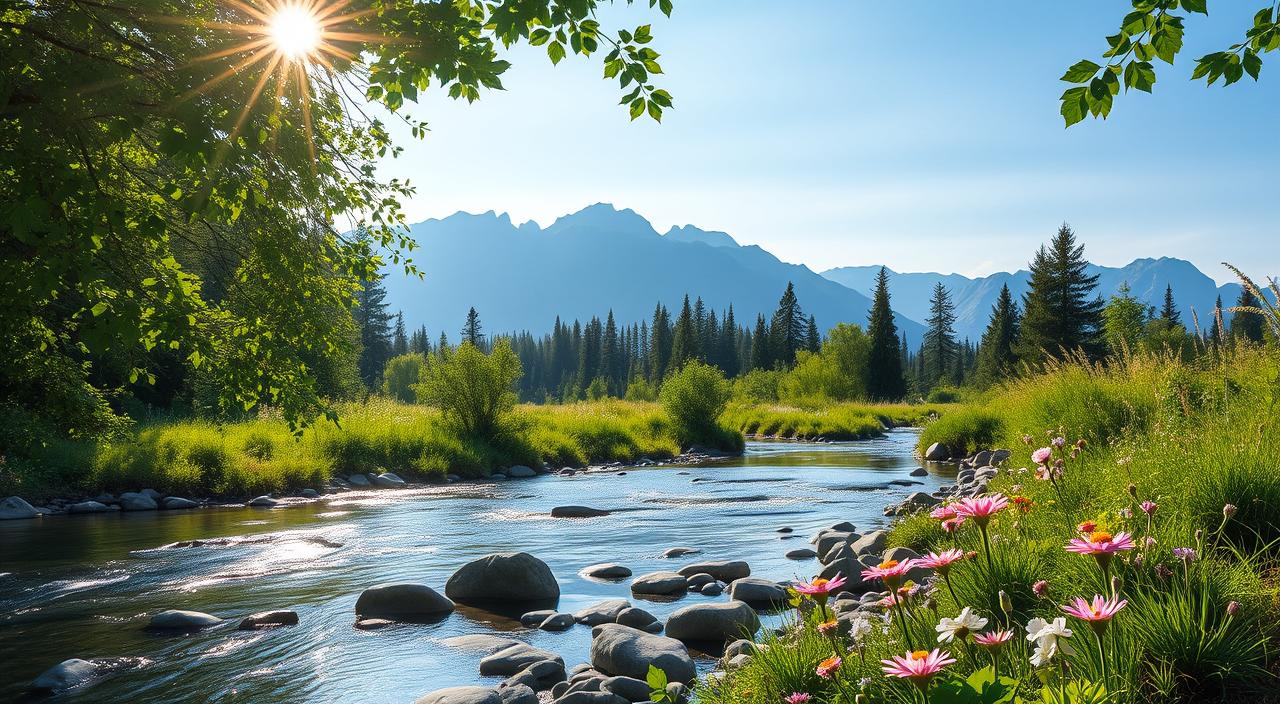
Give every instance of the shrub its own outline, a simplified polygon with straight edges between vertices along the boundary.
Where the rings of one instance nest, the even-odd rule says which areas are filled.
[[[967,455],[982,449],[989,449],[1003,436],[1005,427],[1003,418],[995,412],[976,407],[966,407],[948,412],[927,424],[921,434],[919,444],[921,449],[926,448],[936,442],[940,442],[954,453]]]
[[[720,369],[694,360],[688,363],[664,382],[660,396],[663,407],[672,421],[677,438],[685,445],[701,442],[719,443],[724,437],[718,422],[719,417],[726,407],[731,393],[729,384]]]
[[[962,399],[960,390],[953,387],[945,386],[941,386],[935,388],[930,391],[926,399],[930,403],[954,403]]]
[[[780,371],[758,369],[754,369],[738,377],[734,383],[734,397],[750,403],[773,403],[779,401],[779,387],[784,373]]]
[[[501,340],[488,356],[473,344],[465,343],[454,350],[431,359],[422,370],[422,381],[413,388],[422,402],[440,408],[446,420],[452,424],[465,436],[491,441],[508,429],[503,427],[517,399],[514,387],[522,373],[520,362],[507,341]]]
[[[417,399],[413,387],[420,382],[422,368],[425,362],[423,355],[413,353],[395,356],[388,361],[384,373],[382,390],[384,394],[406,403],[413,403]]]
[[[626,401],[639,401],[652,402],[658,400],[658,393],[655,387],[642,377],[636,377],[629,382],[625,394]]]

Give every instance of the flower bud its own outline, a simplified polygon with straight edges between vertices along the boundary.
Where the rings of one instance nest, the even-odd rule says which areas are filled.
[[[999,590],[999,603],[1002,610],[1007,614],[1011,614],[1013,610],[1013,606],[1010,597],[1004,590]]]
[[[1113,594],[1117,594],[1121,592],[1123,585],[1123,579],[1117,575],[1112,577],[1111,582],[1111,586]]]
[[[1225,504],[1222,510],[1224,519],[1229,519],[1234,516],[1237,511],[1237,507],[1234,505],[1229,503]]]
[[[1046,580],[1037,580],[1032,586],[1033,593],[1038,597],[1042,598],[1046,596],[1048,592],[1049,585]]]
[[[1131,496],[1136,499],[1138,495],[1137,492],[1137,485],[1131,482],[1127,486],[1127,490],[1130,495]]]
[[[1226,608],[1226,612],[1228,616],[1233,616],[1239,611],[1240,607],[1239,602],[1233,600],[1227,604]]]

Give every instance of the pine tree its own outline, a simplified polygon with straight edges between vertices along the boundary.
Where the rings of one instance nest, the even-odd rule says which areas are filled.
[[[1167,285],[1162,308],[1160,314],[1160,318],[1168,323],[1170,327],[1177,325],[1182,325],[1181,314],[1176,306],[1171,285]]]
[[[873,298],[873,305],[869,315],[868,335],[870,339],[871,347],[868,358],[865,385],[869,397],[874,400],[898,400],[906,394],[906,388],[899,348],[898,334],[890,301],[887,270],[882,266],[877,278],[877,283]]]
[[[412,353],[425,355],[430,353],[431,349],[431,344],[425,326],[420,326],[420,328],[411,334],[409,342],[409,349]]]
[[[946,288],[939,281],[935,286],[931,300],[930,317],[926,320],[927,329],[924,337],[925,361],[925,377],[923,381],[927,387],[946,382],[955,376],[954,371],[957,353],[957,346],[953,326],[956,319],[954,305]]]
[[[437,342],[437,351],[441,356],[447,355],[450,350],[450,345],[446,333],[442,331]]]
[[[686,362],[700,357],[699,343],[694,316],[688,297],[686,293],[683,303],[681,312],[675,324],[672,336],[671,355],[669,366],[669,372],[677,371],[683,367]]]
[[[1261,315],[1247,311],[1237,310],[1231,315],[1230,332],[1233,338],[1245,340],[1252,343],[1262,343],[1264,339],[1264,321]],[[1236,303],[1236,308],[1260,308],[1260,301],[1246,288],[1241,291]]]
[[[601,373],[606,378],[609,394],[619,397],[625,393],[625,361],[622,357],[622,348],[618,338],[617,328],[613,313],[610,308],[603,332],[601,355]]]
[[[392,343],[391,316],[387,313],[385,299],[387,293],[381,282],[381,276],[363,282],[362,287],[356,296],[356,304],[353,309],[353,315],[359,332],[361,348],[358,364],[359,376],[368,388],[380,388],[382,381],[384,368],[391,355]]]
[[[804,346],[807,322],[794,291],[793,283],[789,281],[770,322],[769,334],[770,338],[769,343],[770,355],[774,364],[779,363],[788,368],[794,364],[796,352]]]
[[[737,376],[740,370],[739,345],[739,337],[732,304],[731,303],[723,319],[722,330],[719,340],[719,363],[726,376],[731,378]]]
[[[471,307],[468,313],[463,327],[461,333],[461,339],[464,344],[468,342],[482,349],[484,348],[484,337],[482,332],[482,328],[478,314],[475,308]]]
[[[660,303],[656,306],[650,333],[650,381],[655,387],[659,385],[669,372],[672,340],[672,335],[669,311]]]
[[[1224,327],[1223,308],[1221,296],[1219,295],[1216,299],[1215,304],[1209,337],[1209,341],[1211,346],[1216,349],[1220,346],[1223,340]]]
[[[392,344],[392,356],[397,356],[405,354],[409,351],[408,339],[406,333],[402,312],[397,312],[393,329]]]
[[[1006,283],[1002,289],[993,308],[989,323],[981,339],[976,357],[976,379],[979,386],[986,387],[999,382],[1013,374],[1017,360],[1016,349],[1020,323],[1020,312]]]
[[[773,368],[773,357],[769,348],[769,337],[764,316],[759,313],[757,320],[754,333],[752,337],[751,356],[751,368],[767,370]]]
[[[806,349],[810,352],[815,354],[819,352],[822,342],[821,334],[817,327],[815,317],[811,314],[808,319],[805,339],[806,343]]]
[[[1094,359],[1100,357],[1104,350],[1101,333],[1103,301],[1095,293],[1098,277],[1087,273],[1088,262],[1083,257],[1084,246],[1076,244],[1074,232],[1064,223],[1049,245],[1039,249],[1030,265],[1030,287],[1024,297],[1022,327],[1018,350],[1021,359],[1034,364],[1042,363],[1046,358],[1079,351]]]

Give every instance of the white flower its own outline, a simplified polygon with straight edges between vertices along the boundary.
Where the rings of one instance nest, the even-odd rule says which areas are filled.
[[[973,613],[970,607],[964,607],[955,619],[943,617],[936,627],[939,642],[950,642],[958,638],[962,640],[970,633],[979,631],[987,625],[988,620]]]
[[[866,635],[872,631],[873,627],[868,619],[860,617],[856,617],[849,622],[850,628],[849,636],[854,643],[861,644]]]
[[[1066,625],[1065,617],[1057,617],[1051,623],[1037,617],[1027,623],[1027,640],[1036,642],[1036,648],[1030,661],[1033,666],[1040,667],[1049,662],[1059,653],[1069,656],[1075,653],[1065,639],[1069,638],[1074,634]]]

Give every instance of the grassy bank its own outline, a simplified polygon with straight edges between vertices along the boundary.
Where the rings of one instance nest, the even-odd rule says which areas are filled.
[[[999,688],[1010,702],[1142,702],[1273,701],[1280,641],[1280,590],[1277,585],[1280,550],[1280,430],[1276,414],[1279,366],[1273,352],[1245,351],[1191,365],[1157,357],[1134,358],[1105,368],[1071,363],[1003,387],[947,414],[927,427],[921,444],[941,441],[969,447],[1002,446],[1015,450],[1005,472],[990,482],[989,492],[1023,499],[997,512],[984,535],[971,518],[952,535],[925,512],[897,522],[887,544],[912,548],[922,554],[957,548],[972,555],[952,567],[949,580],[924,585],[882,633],[880,618],[858,644],[819,633],[811,617],[786,635],[718,686],[703,689],[700,702],[777,702],[794,692],[812,694],[815,701],[846,702],[861,692],[872,702],[920,702],[917,687],[883,672],[879,660],[911,650],[940,648],[959,660],[934,675],[932,702],[996,701]],[[967,607],[987,622],[974,631],[1012,630],[998,658],[999,683],[990,675],[991,653],[965,636],[941,644],[934,627]],[[1096,559],[1064,550],[1086,521],[1094,531],[1133,536],[1133,549],[1119,551],[1104,573]],[[1027,641],[1031,619],[1064,617],[1073,636],[1060,640],[1073,649],[1037,666],[1031,663],[1037,643]],[[1097,637],[1086,622],[1063,611],[1072,598],[1111,594],[1113,577],[1116,598],[1127,601],[1105,624],[1105,637]],[[1067,440],[1055,457],[1064,460],[1063,473],[1052,481],[1037,479],[1030,454],[1056,437]],[[814,668],[834,652],[844,657],[836,676],[823,679]],[[973,682],[992,681],[987,698],[974,698]],[[999,593],[1008,594],[1008,611],[1002,608]],[[1084,450],[1071,457],[1078,439]]]
[[[942,414],[949,409],[947,405],[867,404],[844,402],[815,403],[798,406],[736,402],[729,405],[721,418],[722,424],[746,434],[798,439],[851,440],[870,438],[881,434],[884,428],[922,424],[932,416]]]

